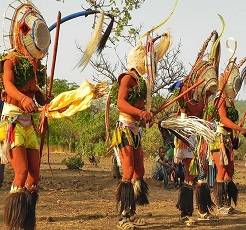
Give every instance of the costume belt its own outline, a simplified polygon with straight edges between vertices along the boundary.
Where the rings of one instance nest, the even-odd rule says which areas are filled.
[[[29,114],[24,113],[20,108],[14,105],[6,103],[4,103],[3,111],[2,112],[1,121],[7,121],[12,124],[17,122],[21,124],[21,125],[25,127],[27,126],[31,126],[32,124],[32,116]]]
[[[141,134],[142,128],[140,126],[140,122],[135,120],[132,116],[125,113],[120,112],[119,117],[117,124],[117,127],[126,127],[130,129],[133,133],[133,134],[137,135],[140,131]]]

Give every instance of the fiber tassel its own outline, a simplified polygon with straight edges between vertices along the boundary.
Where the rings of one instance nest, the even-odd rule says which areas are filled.
[[[228,205],[231,205],[231,201],[232,199],[234,203],[236,207],[237,204],[238,196],[238,190],[234,182],[232,181],[228,182],[227,183],[227,193]]]
[[[198,183],[196,186],[195,192],[196,196],[196,202],[198,209],[201,214],[207,213],[215,207],[215,205],[212,200],[208,184],[206,183]]]
[[[96,23],[94,31],[90,40],[84,53],[77,66],[81,67],[82,69],[83,70],[89,62],[93,54],[96,50],[101,39],[102,35],[102,30],[104,18],[104,13],[102,12],[99,17]]]
[[[11,193],[7,199],[6,202],[4,210],[4,221],[5,225],[9,227],[9,229],[18,229],[33,230],[35,229],[30,226],[31,221],[34,224],[34,220],[29,219],[34,216],[30,214],[31,210],[32,202],[31,194],[26,191],[23,191],[19,192]]]
[[[136,204],[140,205],[144,205],[149,204],[148,198],[148,194],[149,190],[147,183],[142,179],[140,180],[135,180],[133,183],[134,193]]]
[[[180,189],[179,194],[178,201],[176,205],[176,206],[181,212],[181,217],[188,216],[192,216],[193,210],[193,190],[192,186],[184,184]]]
[[[204,140],[208,142],[210,141],[214,141],[215,137],[215,132],[211,123],[202,119],[200,119],[196,117],[188,117],[184,118],[172,118],[162,121],[161,124],[162,127],[170,130],[174,130],[177,132],[186,139],[185,136],[194,135],[203,136]]]
[[[118,186],[116,194],[116,198],[117,204],[120,204],[120,213],[121,215],[123,211],[127,211],[128,212],[130,211],[134,213],[136,208],[134,196],[134,191],[133,186],[131,182],[121,182]]]
[[[105,32],[101,38],[101,39],[98,46],[97,50],[99,54],[101,53],[105,46],[111,32],[114,24],[114,18],[113,16],[109,16],[111,17],[111,20]]]

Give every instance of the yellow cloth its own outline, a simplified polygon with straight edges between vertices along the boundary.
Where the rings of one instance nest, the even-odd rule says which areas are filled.
[[[14,117],[12,116],[22,115],[24,112],[18,107],[12,104],[11,104],[4,102],[4,104],[2,112],[1,116],[2,115],[3,116]]]
[[[38,137],[32,125],[28,126],[23,126],[17,122],[17,123],[14,130],[14,141],[11,145],[11,149],[17,146],[22,146],[29,149],[39,149],[39,144]],[[5,141],[7,132],[8,125],[8,121],[4,121],[0,122],[0,140],[1,142]]]
[[[71,91],[64,92],[59,95],[52,100],[45,109],[45,116],[48,118],[57,118],[68,117],[73,115],[78,112],[86,109],[90,106],[92,101],[99,98],[103,96],[107,93],[107,84],[105,83],[99,83],[95,85],[87,81],[86,81],[81,84],[79,88]]]
[[[210,149],[210,151],[216,151],[220,150],[221,146],[221,139],[220,135],[216,135],[216,136],[215,140],[211,143],[209,143]]]
[[[130,146],[133,146],[134,144],[134,140],[132,135],[131,132],[130,128],[126,127],[117,127],[113,134],[111,145],[111,147],[116,147],[121,144],[122,144],[122,135],[124,131],[126,138],[127,139]]]
[[[25,114],[24,113],[20,108],[16,106],[5,102],[4,105],[2,112],[2,116],[6,117],[7,118],[0,122],[0,142],[4,142],[6,140],[8,127],[9,123],[10,120],[17,116],[22,116],[22,121],[24,117],[28,124],[29,125],[25,125],[18,121],[18,119],[17,119],[14,130],[14,142],[12,143],[11,144],[10,148],[13,148],[17,146],[22,146],[26,148],[33,149],[39,149],[39,143],[37,134],[35,131],[31,122],[31,115]]]

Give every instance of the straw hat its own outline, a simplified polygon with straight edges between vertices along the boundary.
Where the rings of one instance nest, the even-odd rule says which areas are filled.
[[[143,44],[139,44],[130,51],[128,56],[127,59],[127,69],[130,70],[135,69],[139,74],[141,76],[147,73],[146,62],[146,52],[147,54],[146,48]],[[154,46],[155,62],[157,63],[164,55],[168,49],[170,44],[170,34],[168,33],[164,33],[161,37],[159,43]]]
[[[224,91],[227,97],[231,99],[235,99],[237,95],[240,90],[244,79],[243,73],[243,71],[241,77],[240,74],[239,69],[237,65],[235,64],[230,63],[222,75],[220,81],[220,88],[222,88],[225,80],[227,80],[226,84],[225,85]],[[227,78],[227,75],[230,70],[231,69],[228,79],[224,79]]]
[[[51,41],[50,37],[50,33],[46,23],[44,19],[40,13],[34,5],[29,1],[18,1],[21,3],[15,7],[14,13],[12,15],[12,19],[9,31],[9,37],[12,50],[15,49],[23,54],[32,58],[39,59],[43,58],[47,54],[49,46]]]
[[[193,83],[194,81],[204,79],[205,81],[198,86],[195,90],[193,94],[193,99],[197,101],[200,99],[204,98],[208,95],[205,94],[209,93],[212,95],[214,95],[217,91],[218,80],[215,66],[211,64],[211,62],[202,60],[199,62],[194,66],[190,76],[192,80]]]

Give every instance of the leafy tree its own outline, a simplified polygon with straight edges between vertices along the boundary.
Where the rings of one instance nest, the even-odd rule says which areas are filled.
[[[115,36],[111,40],[113,43],[117,41],[121,36],[128,36],[128,34],[135,34],[136,29],[130,24],[130,20],[132,19],[131,13],[135,10],[141,7],[141,5],[146,1],[144,0],[86,0],[87,5],[83,4],[82,7],[83,9],[87,9],[89,8],[98,10],[102,10],[109,13],[114,14],[115,18],[116,25],[114,29],[114,34]],[[127,35],[123,35],[124,29],[126,28],[128,29],[128,33]],[[66,0],[55,0],[58,1],[63,2]]]
[[[75,89],[79,87],[78,84],[77,84],[73,82],[71,83],[64,79],[54,79],[52,91],[52,93],[55,97],[56,96],[63,92]]]
[[[146,0],[139,0],[135,1],[131,0],[100,0],[96,1],[92,0],[85,0],[91,9],[100,9],[114,14],[116,22],[116,26],[114,26],[114,32],[113,36],[110,36],[110,40],[113,44],[117,59],[113,58],[109,59],[103,52],[99,57],[91,60],[91,64],[95,71],[93,78],[96,81],[100,81],[105,78],[112,83],[116,81],[120,73],[126,70],[126,57],[119,57],[117,49],[117,44],[120,40],[131,46],[135,46],[138,38],[141,33],[141,27],[133,27],[130,23],[132,12],[140,7]],[[104,114],[99,110],[96,114],[92,114],[94,107],[93,109],[88,110],[89,114],[82,112],[76,115],[74,129],[80,129],[78,136],[72,138],[71,141],[76,142],[75,146],[76,150],[86,155],[95,154],[99,154],[106,151],[104,144],[103,146],[105,135]],[[154,90],[154,98],[153,103],[156,108],[167,99],[161,96],[168,85],[181,78],[186,72],[183,64],[179,57],[181,46],[181,42],[177,46],[168,51],[163,61],[160,62],[158,66],[158,78]],[[159,141],[149,142],[150,138],[148,137],[158,137],[161,141],[157,127],[155,126],[145,132],[146,137],[143,142],[146,141],[145,148],[146,152],[153,154],[153,142],[157,145],[162,144]],[[117,116],[117,110],[113,109],[111,112],[111,117],[116,118]],[[171,111],[176,108],[171,109],[163,114],[168,117]],[[88,8],[88,6],[83,5],[84,10]],[[78,48],[83,52],[83,51],[79,46]]]
[[[81,155],[100,155],[106,153],[106,146],[104,145],[105,139],[105,134],[104,113],[103,109],[105,106],[102,100],[97,100],[89,109],[80,112],[71,117],[67,118],[57,119],[53,119],[49,120],[49,143],[54,146],[58,146],[63,148],[66,151],[79,153]],[[70,83],[66,80],[58,79],[54,81],[54,85],[53,87],[55,96],[60,93],[79,87],[74,83]],[[116,114],[115,110],[111,112],[111,117],[115,122],[116,118]]]
[[[148,129],[146,129],[144,130],[143,135],[142,143],[144,151],[146,156],[154,157],[156,153],[156,152],[159,148],[159,147],[163,145],[163,141],[161,135],[161,134],[156,126],[158,125],[155,125]]]
[[[116,20],[116,26],[114,30],[115,36],[116,41],[118,37],[124,36],[123,32],[126,27],[128,28],[128,32],[129,34],[133,33],[134,35],[135,31],[135,28],[130,24],[130,20],[132,19],[131,13],[135,10],[141,7],[141,5],[146,1],[144,0],[101,0],[97,1],[93,0],[86,0],[86,1],[90,6],[92,8],[96,9],[100,9],[110,13],[114,15]]]

